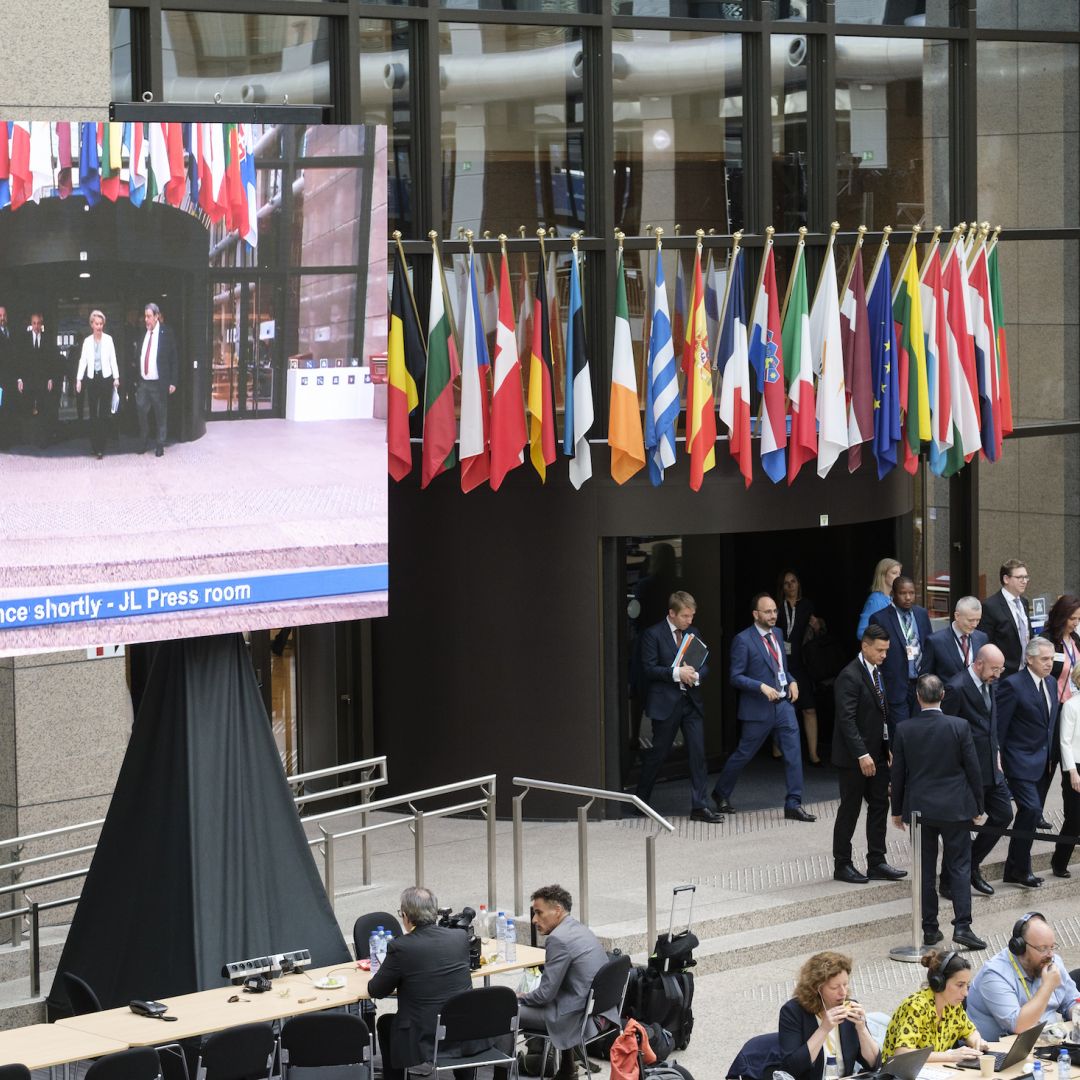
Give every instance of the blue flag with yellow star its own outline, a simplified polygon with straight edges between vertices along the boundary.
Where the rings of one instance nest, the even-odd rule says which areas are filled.
[[[872,443],[880,480],[897,465],[897,452],[901,434],[897,348],[891,301],[891,269],[887,249],[880,259],[867,298],[868,321],[874,401],[874,431]]]

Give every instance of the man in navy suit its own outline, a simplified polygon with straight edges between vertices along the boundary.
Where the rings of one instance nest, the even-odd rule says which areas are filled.
[[[155,457],[163,456],[167,430],[168,395],[175,393],[177,386],[178,356],[175,335],[160,319],[160,309],[156,303],[148,303],[145,308],[144,317],[146,332],[140,350],[138,382],[136,400],[141,441],[140,453],[145,453],[149,444],[149,414],[153,412],[156,424],[156,438]]]
[[[1023,670],[1025,663],[1025,649],[1032,636],[1032,631],[1027,602],[1024,596],[1029,580],[1028,568],[1019,559],[1009,559],[1002,564],[999,570],[1001,589],[984,599],[979,629],[987,634],[988,640],[1000,648],[1005,657],[1006,671],[1010,674]]]
[[[972,666],[980,650],[988,641],[986,634],[976,628],[981,618],[982,606],[977,597],[967,596],[957,601],[952,622],[949,626],[930,634],[923,644],[920,674],[935,674],[946,684],[956,675]]]
[[[707,789],[708,777],[705,753],[703,709],[700,685],[708,670],[707,664],[698,669],[681,661],[684,644],[698,630],[692,625],[696,610],[696,601],[688,592],[676,591],[670,595],[668,618],[643,632],[641,644],[642,673],[646,681],[645,712],[652,722],[653,733],[652,746],[646,751],[636,791],[637,797],[648,804],[659,771],[670,751],[677,732],[682,728],[688,756],[692,788],[691,818],[713,823],[723,819],[709,804]]]
[[[998,711],[994,684],[1004,671],[1004,656],[993,644],[983,644],[970,667],[959,671],[946,683],[943,712],[966,720],[969,724],[980,768],[983,788],[983,803],[987,816],[987,831],[980,831],[972,843],[970,880],[972,888],[985,895],[992,895],[994,890],[981,874],[981,863],[994,847],[1001,833],[988,830],[1008,828],[1013,816],[1011,796],[1002,772],[998,730]],[[950,896],[949,885],[942,879],[942,895]]]
[[[803,779],[799,731],[793,705],[798,696],[798,687],[788,671],[783,638],[776,628],[777,605],[768,593],[760,593],[753,598],[753,625],[737,634],[732,644],[730,678],[738,693],[737,717],[742,723],[739,745],[724,766],[713,793],[721,813],[735,812],[729,801],[741,770],[770,736],[775,736],[785,763],[787,788],[784,817],[800,821],[815,821],[815,817],[801,808]]]
[[[1039,823],[1057,755],[1057,732],[1058,694],[1056,681],[1050,677],[1054,654],[1054,644],[1041,636],[1029,640],[1025,649],[1026,668],[1002,681],[997,697],[999,738],[1005,777],[1017,806],[1014,827],[1020,832],[1033,832]],[[1043,879],[1033,874],[1031,864],[1031,840],[1012,837],[1002,877],[1005,882],[1032,888],[1041,886]]]
[[[870,622],[882,626],[888,633],[892,644],[881,666],[887,699],[890,735],[894,737],[896,725],[909,717],[916,709],[915,688],[923,652],[923,644],[931,635],[932,629],[926,609],[915,604],[915,585],[912,578],[901,574],[894,581],[892,587],[892,603],[871,615]]]

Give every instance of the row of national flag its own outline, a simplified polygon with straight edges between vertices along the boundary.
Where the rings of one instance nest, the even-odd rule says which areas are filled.
[[[37,203],[43,198],[82,196],[91,206],[102,200],[128,199],[135,206],[157,201],[194,212],[201,211],[211,223],[220,221],[253,249],[258,239],[254,132],[251,123],[78,122],[0,121],[0,209],[16,210],[29,201]]]
[[[987,226],[958,226],[944,247],[937,229],[920,262],[916,228],[893,276],[888,228],[866,276],[861,228],[842,283],[837,277],[834,224],[814,289],[810,290],[802,229],[782,299],[778,288],[772,228],[768,229],[755,287],[750,294],[739,233],[723,266],[704,253],[700,233],[689,277],[678,256],[674,308],[670,307],[659,236],[642,321],[644,388],[639,387],[621,240],[617,265],[608,431],[611,475],[621,485],[644,468],[655,486],[677,462],[680,420],[691,488],[698,491],[715,464],[720,425],[747,488],[752,483],[755,438],[761,471],[774,483],[793,481],[813,461],[821,478],[844,456],[849,473],[861,467],[867,446],[880,479],[898,466],[913,474],[924,455],[933,474],[951,477],[976,455],[995,462],[1013,425],[997,243]],[[542,254],[531,292],[524,254],[517,303],[512,292],[505,244],[499,262],[470,249],[450,290],[435,240],[426,346],[400,249],[394,271],[388,355],[388,471],[399,481],[411,471],[410,418],[423,392],[422,487],[458,463],[465,492],[487,482],[494,490],[527,456],[542,481],[556,458],[555,380],[560,380],[564,410],[562,447],[576,489],[592,475],[589,435],[594,417],[579,256],[574,243],[565,326],[559,310],[553,267]]]

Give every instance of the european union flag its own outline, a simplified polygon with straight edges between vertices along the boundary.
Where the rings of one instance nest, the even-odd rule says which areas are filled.
[[[877,463],[879,480],[897,465],[897,450],[901,435],[897,349],[891,299],[891,270],[887,249],[881,257],[867,302],[874,404],[874,427],[873,450]]]

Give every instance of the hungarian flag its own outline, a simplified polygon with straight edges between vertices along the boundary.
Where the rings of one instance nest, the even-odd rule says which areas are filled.
[[[801,241],[796,249],[796,264],[792,272],[793,278],[782,330],[783,355],[786,359],[786,372],[791,419],[791,429],[788,453],[787,472],[788,486],[792,484],[803,464],[817,456],[816,410],[808,293],[805,264],[804,245]]]
[[[546,468],[555,461],[556,451],[554,384],[551,335],[549,328],[549,310],[545,276],[545,268],[541,259],[536,278],[533,313],[533,332],[529,370],[528,407],[530,422],[530,459],[542,481],[546,481]]]
[[[848,473],[856,471],[861,465],[863,444],[873,437],[875,397],[871,360],[868,316],[865,295],[861,246],[855,253],[853,266],[841,305],[841,328],[844,359],[844,374],[848,397]]]
[[[770,242],[767,247],[761,284],[754,304],[748,344],[750,363],[755,372],[762,395],[761,438],[760,454],[764,471],[775,484],[786,475],[787,424],[786,419],[784,355],[780,322],[773,247]]]
[[[813,366],[818,375],[816,409],[819,432],[817,473],[824,478],[848,443],[847,395],[844,370],[843,341],[833,242],[830,240],[817,290],[811,308],[809,322]]]
[[[632,338],[626,294],[624,259],[620,249],[617,266],[614,340],[609,408],[608,439],[611,474],[616,483],[622,484],[645,466],[645,454],[640,415]]]
[[[893,291],[892,306],[895,339],[897,345],[900,405],[903,416],[904,469],[912,475],[916,472],[923,443],[930,441],[932,433],[924,326],[916,251],[913,244]]]
[[[460,436],[460,455],[461,461],[460,480],[462,491],[467,492],[488,481],[490,476],[490,410],[488,378],[490,366],[482,319],[480,296],[477,284],[474,252],[470,250],[468,257],[468,291],[462,331],[461,417]]]
[[[1000,457],[1002,446],[1001,405],[999,392],[997,354],[987,259],[984,241],[980,241],[970,271],[969,283],[978,391],[980,403],[982,453],[987,460],[995,461]]]
[[[30,162],[30,121],[14,121],[11,134],[10,173],[11,208],[16,210],[31,198],[33,190]]]
[[[932,440],[930,445],[929,460],[931,472],[941,477],[947,466],[947,456],[953,445],[954,433],[952,386],[948,354],[946,312],[943,289],[940,257],[936,240],[923,263],[920,288],[923,319],[928,388],[930,403]]]
[[[743,281],[743,252],[736,248],[732,254],[728,271],[728,296],[718,333],[717,358],[722,377],[721,397],[718,415],[728,428],[730,456],[737,462],[747,489],[752,481],[751,423],[750,412],[751,384],[747,339],[747,320]]]
[[[998,360],[998,379],[1001,408],[1001,430],[1003,436],[1013,433],[1013,421],[1006,335],[998,259],[998,251],[996,243],[990,253],[988,261],[993,317]],[[3,171],[0,167],[0,183],[2,183]]]
[[[577,491],[592,474],[591,451],[587,436],[594,420],[594,410],[591,377],[587,352],[578,252],[574,250],[571,256],[571,273],[566,352],[566,375],[564,429],[564,453],[570,456],[569,479]]]
[[[456,445],[457,436],[453,384],[460,372],[456,347],[445,305],[446,284],[441,261],[436,252],[433,263],[429,308],[427,364],[426,369],[421,484],[423,489],[439,474],[452,468],[457,462]]]
[[[884,249],[880,254],[869,287],[867,306],[874,393],[874,432],[873,447],[879,480],[889,473],[897,464],[897,448],[901,439],[900,408],[896,339],[890,296],[891,271],[888,251],[883,242]]]
[[[708,337],[708,324],[705,306],[704,283],[701,262],[701,246],[698,245],[693,270],[693,288],[688,327],[691,343],[692,366],[686,394],[687,410],[687,447],[690,457],[690,487],[697,492],[702,486],[704,474],[715,467],[716,411],[713,389],[713,373]]]
[[[647,374],[644,440],[650,479],[655,487],[663,483],[665,470],[675,464],[676,429],[680,408],[679,390],[672,328],[668,312],[668,302],[661,255],[658,251],[654,284]]]
[[[981,449],[980,424],[973,341],[971,335],[968,309],[966,271],[963,265],[963,252],[961,243],[955,243],[947,255],[943,267],[943,289],[946,311],[946,335],[955,432],[949,460],[943,475],[952,476]]]
[[[522,376],[515,332],[513,299],[510,282],[508,257],[504,250],[501,258],[494,364],[494,387],[491,410],[491,488],[497,491],[506,474],[523,463],[523,448],[527,439],[522,387]]]
[[[388,471],[397,482],[407,476],[412,467],[409,416],[419,403],[418,384],[423,378],[425,364],[424,345],[409,293],[404,263],[399,254],[395,259],[388,339],[387,379],[388,383],[387,414]]]

